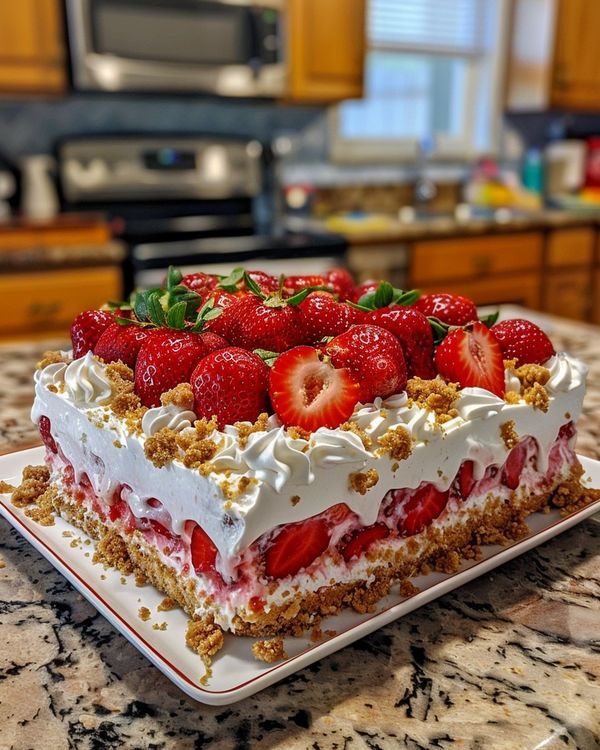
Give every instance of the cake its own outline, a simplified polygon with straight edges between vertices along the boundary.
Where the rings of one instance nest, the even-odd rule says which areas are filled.
[[[98,558],[143,576],[178,604],[220,645],[221,631],[258,637],[299,634],[347,606],[365,613],[398,582],[409,593],[411,577],[431,569],[450,572],[486,542],[505,542],[526,533],[525,518],[535,511],[590,502],[579,482],[582,470],[573,448],[585,389],[586,366],[554,347],[539,327],[525,320],[479,320],[474,303],[457,295],[405,293],[384,282],[355,286],[347,273],[337,268],[323,276],[278,278],[238,269],[226,278],[170,271],[165,288],[139,293],[131,304],[81,313],[72,324],[73,351],[49,353],[36,372],[33,417],[43,439],[49,479],[41,503],[96,539]],[[35,498],[22,487],[14,496],[16,502]]]

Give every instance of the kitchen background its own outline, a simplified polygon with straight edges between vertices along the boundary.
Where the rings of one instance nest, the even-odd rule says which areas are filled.
[[[333,264],[347,265],[360,280],[386,277],[399,286],[462,292],[481,304],[511,302],[563,316],[600,323],[600,48],[595,37],[600,24],[600,4],[593,0],[295,0],[229,3],[197,0],[40,0],[0,1],[0,293],[10,314],[0,317],[0,339],[64,336],[75,313],[159,280],[171,261],[187,268],[226,270],[239,263],[276,272],[316,273]]]

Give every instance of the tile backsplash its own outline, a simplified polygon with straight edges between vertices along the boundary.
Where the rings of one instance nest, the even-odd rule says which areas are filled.
[[[281,133],[300,133],[323,111],[318,107],[276,105],[270,102],[239,101],[198,98],[74,94],[64,99],[56,100],[16,101],[0,100],[0,153],[14,161],[27,154],[50,152],[58,139],[68,135],[120,133],[203,133],[246,136],[269,141]]]

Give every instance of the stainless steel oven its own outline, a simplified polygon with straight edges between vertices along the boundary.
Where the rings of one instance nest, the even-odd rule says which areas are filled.
[[[284,19],[284,0],[132,0],[66,0],[67,20],[74,86],[80,90],[205,92],[223,96],[270,97],[280,96],[285,92],[286,78]]]

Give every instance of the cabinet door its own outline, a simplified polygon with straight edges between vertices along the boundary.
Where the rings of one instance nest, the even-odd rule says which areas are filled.
[[[341,99],[362,97],[365,38],[365,0],[288,0],[288,36],[290,53],[289,60],[290,69],[289,74],[288,98],[292,100],[314,102],[343,100]]]
[[[0,338],[15,337],[29,337],[38,338],[51,335],[60,335],[68,338],[70,324],[75,316],[82,310],[100,307],[106,300],[120,298],[122,288],[120,268],[107,266],[103,267],[41,272],[32,272],[25,274],[5,274],[0,276],[0,295],[6,308],[11,311],[10,315],[0,319]]]
[[[521,305],[531,309],[540,309],[541,293],[541,279],[538,273],[529,272],[520,273],[516,281],[514,275],[497,275],[477,280],[448,282],[430,286],[422,285],[418,286],[423,294],[442,291],[467,296],[479,305],[493,305],[506,303]]]
[[[580,269],[555,271],[548,273],[544,281],[543,306],[544,311],[555,315],[582,321],[590,320],[592,313],[592,272],[590,267]]]
[[[18,2],[0,2],[0,92],[9,93],[26,93],[30,92],[51,93],[59,93],[64,89],[66,80],[64,38],[61,4],[58,0],[18,0]]]
[[[598,28],[600,28],[600,3],[596,0],[560,0],[556,26],[555,52],[551,93],[551,106],[600,109],[600,46],[598,42]]]

